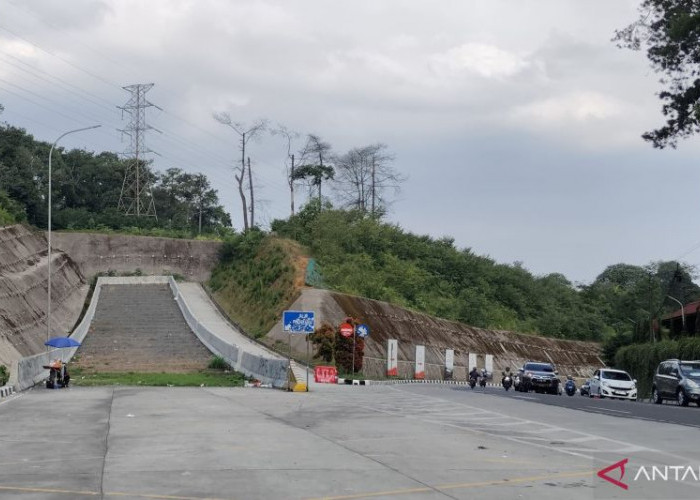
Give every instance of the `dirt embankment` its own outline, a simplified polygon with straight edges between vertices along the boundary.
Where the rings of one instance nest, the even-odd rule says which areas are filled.
[[[138,268],[145,275],[164,275],[179,274],[188,280],[202,282],[208,280],[212,270],[218,262],[222,242],[111,234],[59,232],[52,235],[54,246],[64,251],[76,261],[85,276],[90,277],[100,272],[114,271],[118,274],[135,272]]]
[[[477,367],[484,367],[486,354],[493,354],[494,370],[499,371],[507,366],[518,369],[527,359],[554,363],[562,375],[589,376],[593,370],[601,365],[599,344],[590,342],[570,341],[504,331],[486,330],[438,318],[401,308],[388,303],[337,293],[314,289],[305,289],[300,298],[288,309],[316,311],[318,325],[324,321],[337,325],[348,315],[369,325],[371,333],[365,344],[365,358],[363,372],[366,376],[376,377],[385,376],[387,339],[397,339],[399,348],[399,375],[403,378],[413,378],[416,345],[425,345],[426,378],[442,380],[444,373],[445,349],[455,349],[455,365],[454,378],[466,379],[469,353],[477,354]],[[279,322],[266,336],[266,342],[282,344],[288,339]],[[299,336],[293,336],[292,347],[297,357],[305,358],[305,344]]]
[[[17,225],[0,228],[0,363],[8,365],[19,358],[41,352],[46,349],[43,344],[47,335],[47,307],[48,257],[47,242],[42,232],[34,232],[24,226]],[[88,289],[87,284],[76,263],[62,251],[54,250],[52,254],[52,297],[51,336],[64,335],[72,329],[82,309]]]

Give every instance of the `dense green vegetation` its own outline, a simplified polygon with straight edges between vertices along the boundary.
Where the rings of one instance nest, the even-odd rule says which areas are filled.
[[[476,255],[470,249],[458,249],[450,238],[437,239],[415,235],[358,211],[320,210],[318,203],[311,203],[291,219],[274,221],[271,228],[276,234],[294,239],[304,245],[321,266],[325,286],[335,290],[390,302],[419,311],[481,327],[534,333],[569,339],[606,340],[614,354],[616,346],[649,339],[649,319],[676,308],[666,295],[673,295],[686,302],[700,297],[700,290],[692,281],[689,270],[674,262],[659,262],[643,267],[621,264],[610,266],[590,285],[576,286],[560,274],[534,276],[520,265],[498,264],[491,259]]]
[[[6,384],[9,379],[9,374],[6,367],[4,365],[0,364],[0,386],[2,386]]]
[[[151,182],[157,218],[126,216],[117,210],[126,168],[132,160],[122,159],[112,153],[96,153],[79,150],[66,151],[54,148],[52,166],[52,191],[53,225],[55,229],[123,230],[129,227],[131,231],[159,231],[168,235],[186,234],[190,237],[200,233],[229,234],[231,224],[230,217],[219,203],[217,192],[211,188],[204,174],[192,174],[173,168],[161,173],[153,171],[148,164],[141,164],[140,169]],[[48,186],[48,160],[50,144],[36,140],[24,130],[4,124],[0,126],[0,224],[7,224],[17,221],[25,221],[41,229],[47,225],[46,193]]]
[[[230,317],[234,319],[249,335],[260,336],[266,334],[280,317],[282,312],[293,300],[295,271],[292,259],[295,253],[292,242],[284,241],[254,229],[243,235],[234,235],[225,240],[220,262],[213,272],[209,285],[217,301]]]
[[[638,381],[637,385],[640,397],[649,397],[651,393],[651,387],[654,373],[660,362],[669,359],[695,360],[700,359],[700,339],[694,338],[684,338],[680,340],[669,340],[653,343],[644,343],[621,347],[615,357],[615,366],[627,371]]]

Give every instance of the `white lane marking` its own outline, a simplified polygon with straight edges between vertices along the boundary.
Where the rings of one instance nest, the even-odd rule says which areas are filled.
[[[538,398],[525,396],[513,396],[514,399],[531,400],[539,400]]]
[[[569,439],[568,438],[567,442],[575,443],[579,443],[584,442],[598,440],[603,439],[605,438],[594,436],[586,436],[577,438]]]
[[[626,414],[630,414],[632,412],[628,411],[618,410],[605,408],[601,407],[591,406],[586,406],[586,408],[590,408],[596,410],[606,411],[620,413]]]

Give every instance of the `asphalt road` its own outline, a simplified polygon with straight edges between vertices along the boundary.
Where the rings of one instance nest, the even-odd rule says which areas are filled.
[[[533,392],[525,393],[511,390],[507,391],[500,387],[487,387],[483,389],[476,387],[473,391],[480,391],[491,396],[555,406],[592,413],[596,413],[625,418],[631,418],[696,427],[700,428],[700,407],[693,403],[686,407],[682,407],[671,401],[666,401],[660,405],[656,405],[648,401],[639,401],[635,402],[624,400],[591,398],[577,394],[573,396],[542,394]],[[472,391],[470,387],[456,386],[453,388],[458,391]]]
[[[503,393],[495,388],[483,391],[428,384],[399,386],[318,386],[311,393],[288,393],[271,389],[108,387],[28,391],[0,403],[0,499],[79,499],[83,498],[196,500],[207,499],[465,499],[482,498],[532,500],[659,499],[700,499],[700,481],[648,481],[635,479],[635,471],[644,466],[700,465],[699,430],[695,427],[616,416],[609,410],[582,411],[564,406],[570,404],[615,405],[616,409],[640,408],[644,405],[552,396],[549,405]],[[627,491],[598,477],[595,472],[625,460],[627,474],[612,473],[629,487]],[[675,408],[671,405],[656,409],[700,415],[697,408]]]

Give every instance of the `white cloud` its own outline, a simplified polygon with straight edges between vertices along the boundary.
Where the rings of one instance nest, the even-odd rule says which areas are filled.
[[[527,68],[529,64],[524,58],[514,53],[506,51],[493,45],[478,43],[467,43],[451,48],[445,52],[433,56],[431,61],[433,69],[441,76],[458,76],[468,72],[486,78],[503,78],[512,76]]]
[[[620,115],[623,109],[623,104],[615,98],[594,91],[580,91],[537,101],[516,107],[510,116],[519,122],[535,123],[547,126],[557,126],[563,122],[568,122],[572,121],[583,122],[594,120],[603,120]]]

